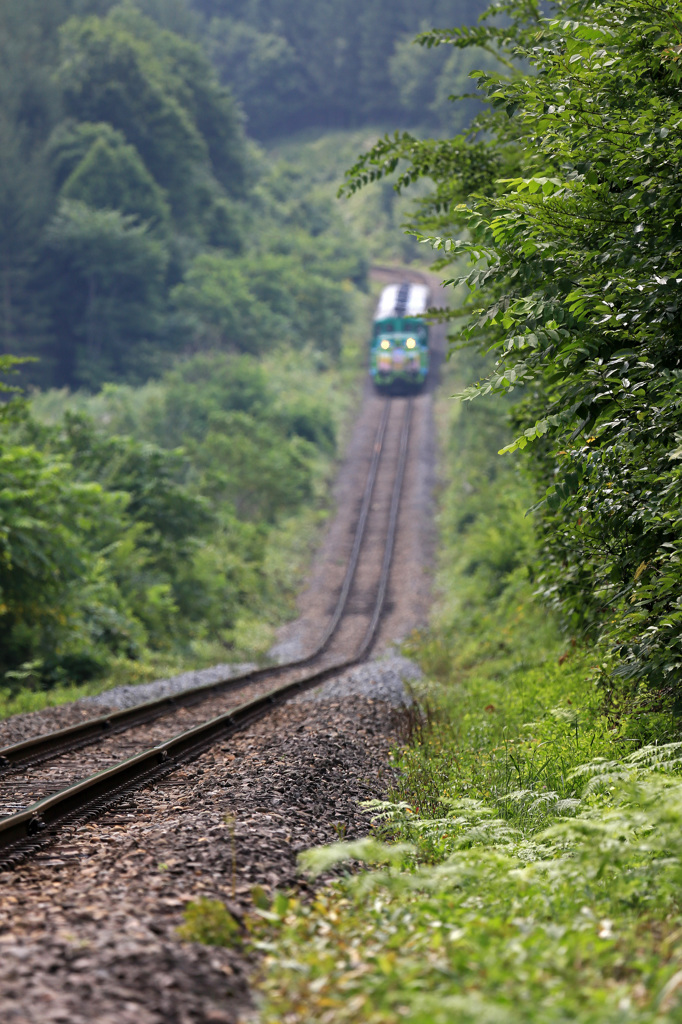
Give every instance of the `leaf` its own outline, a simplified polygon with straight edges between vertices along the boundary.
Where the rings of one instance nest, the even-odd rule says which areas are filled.
[[[409,856],[414,854],[415,850],[411,844],[402,843],[396,844],[385,844],[371,838],[367,838],[350,842],[340,842],[304,851],[299,857],[299,862],[303,870],[315,877],[342,862],[357,860],[370,865],[382,864],[399,865]]]

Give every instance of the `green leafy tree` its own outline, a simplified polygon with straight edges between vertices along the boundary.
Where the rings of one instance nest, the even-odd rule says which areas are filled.
[[[0,351],[33,353],[39,350],[45,334],[46,312],[44,297],[34,294],[34,273],[41,232],[52,211],[53,195],[44,144],[57,116],[56,96],[45,60],[51,46],[44,22],[46,13],[36,0],[23,5],[15,0],[8,0],[0,6]]]
[[[65,118],[56,125],[48,140],[47,153],[54,183],[59,190],[87,156],[94,145],[99,142],[105,142],[109,148],[116,149],[126,145],[125,136],[107,123],[80,122],[72,118]]]
[[[162,396],[158,404],[154,405],[145,422],[144,433],[161,445],[172,448],[184,445],[190,441],[199,442],[206,436],[214,413],[243,412],[255,418],[266,418],[273,399],[264,370],[256,361],[245,356],[229,356],[214,351],[207,353],[200,353],[184,361],[164,375]]]
[[[307,88],[305,72],[298,55],[285,38],[272,32],[263,32],[246,23],[223,18],[211,22],[208,31],[208,51],[221,81],[229,86],[248,112],[248,130],[258,138],[276,134],[283,119],[289,119],[291,110],[304,105]]]
[[[193,5],[205,18],[206,44],[222,81],[229,84],[244,105],[250,132],[261,138],[283,135],[310,125],[344,127],[375,121],[418,124],[451,123],[443,120],[442,100],[438,99],[438,114],[433,111],[435,74],[419,73],[404,44],[405,34],[415,34],[423,20],[428,24],[450,24],[456,19],[475,20],[485,7],[483,0],[429,0],[418,5],[401,0],[269,0],[241,3],[216,0],[193,0]],[[451,65],[446,78],[456,81],[459,76]],[[428,94],[426,105],[420,105],[419,92]]]
[[[651,5],[643,0],[560,0],[550,17],[543,16],[537,3],[507,2],[492,9],[511,18],[511,23],[427,34],[427,45],[483,46],[498,50],[509,67],[518,58],[528,63],[531,73],[478,74],[492,110],[476,126],[492,134],[491,144],[466,139],[422,144],[409,136],[384,141],[355,168],[350,188],[395,168],[399,157],[409,158],[402,183],[431,172],[439,186],[424,210],[423,227],[437,228],[431,239],[446,265],[467,254],[476,264],[466,279],[477,307],[464,336],[493,348],[496,368],[468,397],[522,387],[525,396],[516,413],[520,434],[510,448],[526,449],[541,499],[536,511],[544,544],[539,571],[540,590],[563,611],[572,628],[601,638],[616,656],[614,672],[634,686],[652,684],[678,699],[682,633],[679,495],[682,394],[680,390],[680,155],[682,144],[679,37],[682,9],[678,0]],[[471,157],[484,150],[485,160],[474,170]]]
[[[144,372],[150,357],[148,342],[158,330],[163,307],[164,278],[168,257],[165,246],[134,218],[113,210],[95,210],[79,201],[63,200],[46,233],[46,248],[50,261],[54,312],[59,343],[54,376],[59,382],[71,385],[95,385],[107,377],[119,377]]]
[[[132,525],[138,566],[132,571],[118,560],[111,575],[137,616],[145,625],[152,643],[164,645],[160,629],[168,624],[158,618],[178,614],[195,618],[195,612],[185,598],[193,576],[192,569],[200,538],[209,534],[214,526],[214,517],[201,495],[192,492],[186,487],[187,458],[181,450],[170,450],[128,437],[103,436],[86,417],[71,414],[66,416],[60,437],[51,443],[69,460],[76,480],[95,481],[109,493],[123,493],[127,496],[126,519]],[[195,578],[193,590],[195,597],[202,586]]]
[[[0,620],[1,651],[0,675],[13,672],[20,682],[29,679],[48,686],[66,676],[72,679],[88,678],[102,671],[113,645],[103,649],[89,627],[88,618],[94,590],[100,593],[98,561],[100,550],[126,531],[121,525],[128,497],[119,493],[106,494],[97,482],[75,479],[70,462],[59,453],[41,450],[25,438],[27,419],[25,407],[20,400],[4,404],[0,418]],[[121,595],[109,586],[109,617],[111,627],[116,619],[114,649],[123,639],[129,652],[142,637]],[[0,358],[0,372],[7,374],[18,361],[8,356]],[[3,385],[3,391],[16,390]]]
[[[78,200],[95,209],[117,210],[123,214],[135,216],[141,221],[166,233],[170,219],[169,210],[162,191],[147,170],[137,152],[132,146],[122,144],[116,145],[100,137],[92,146],[64,183],[60,193],[67,199]]]
[[[462,51],[456,50],[450,52],[444,47],[431,48],[425,52],[415,42],[413,32],[397,42],[389,63],[390,79],[411,124],[426,124],[451,132],[464,130],[481,107],[474,98],[453,105],[452,96],[470,96],[473,87],[468,75],[474,70],[491,67],[495,60],[481,50]]]
[[[276,423],[260,421],[244,413],[231,412],[213,415],[209,430],[200,447],[194,448],[193,455],[198,466],[204,468],[202,488],[214,501],[231,503],[240,518],[252,521],[276,522],[277,518],[297,508],[312,496],[312,445],[299,436],[283,439]]]
[[[115,7],[106,18],[71,19],[61,30],[61,61],[57,75],[68,114],[82,122],[106,122],[123,134],[127,142],[135,147],[155,181],[167,191],[176,217],[188,228],[201,200],[201,179],[198,169],[208,165],[236,196],[244,191],[244,156],[241,130],[234,107],[226,93],[220,89],[207,61],[196,46],[161,29],[130,6]]]
[[[172,299],[192,331],[195,344],[200,347],[247,352],[258,352],[275,343],[282,337],[286,324],[267,305],[257,302],[241,263],[216,253],[205,253],[195,259],[188,270],[184,281],[173,290]]]
[[[42,231],[51,206],[51,186],[47,163],[43,152],[27,146],[25,137],[7,117],[0,115],[0,348],[6,353],[12,351],[32,354],[39,350],[45,333],[48,312],[44,294],[37,297],[34,292],[36,260]]]
[[[193,163],[206,159],[205,145],[196,127],[176,98],[165,90],[162,69],[151,47],[111,19],[88,18],[68,22],[62,30],[62,58],[58,76],[67,113],[81,121],[105,122],[122,132],[128,142],[136,148],[157,182],[168,190],[175,211],[185,215]]]
[[[152,19],[162,28],[169,31],[190,39],[195,39],[200,33],[201,24],[199,16],[193,9],[188,0],[135,0],[135,5],[143,14]]]
[[[149,36],[149,42],[163,61],[168,90],[172,90],[196,126],[207,148],[212,174],[232,198],[243,198],[248,190],[245,142],[241,115],[229,92],[219,84],[214,70],[203,50],[198,45],[168,31]],[[143,24],[142,20],[126,18],[126,24],[130,23],[132,30]]]

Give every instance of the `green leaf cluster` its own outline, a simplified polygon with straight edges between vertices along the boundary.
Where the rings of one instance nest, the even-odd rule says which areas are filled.
[[[535,510],[542,543],[537,568],[540,593],[561,612],[574,635],[600,640],[613,655],[615,675],[634,693],[647,684],[677,700],[682,649],[679,493],[680,381],[680,132],[679,3],[561,0],[544,16],[539,4],[511,1],[491,7],[491,18],[476,29],[424,34],[425,45],[488,46],[511,70],[477,73],[478,84],[489,105],[469,135],[445,142],[420,140],[405,134],[382,140],[349,172],[348,192],[401,167],[398,188],[427,175],[437,183],[415,222],[415,229],[438,253],[441,267],[457,270],[466,256],[473,266],[460,280],[470,291],[468,323],[456,340],[488,349],[495,367],[463,397],[520,391],[522,397],[514,412],[517,439],[503,450],[525,449],[537,496]]]
[[[242,355],[197,354],[145,388],[109,385],[99,396],[53,392],[7,405],[0,440],[0,677],[6,693],[41,691],[117,673],[145,677],[164,664],[194,664],[259,653],[271,643],[272,625],[290,613],[309,551],[324,516],[327,487],[348,397],[335,370],[322,374],[307,351],[260,362]]]

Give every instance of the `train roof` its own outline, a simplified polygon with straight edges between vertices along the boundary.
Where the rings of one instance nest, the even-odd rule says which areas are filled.
[[[404,282],[406,283],[389,285],[383,289],[376,311],[374,319],[378,321],[393,317],[413,317],[423,315],[428,308],[430,296],[430,289],[425,285]]]

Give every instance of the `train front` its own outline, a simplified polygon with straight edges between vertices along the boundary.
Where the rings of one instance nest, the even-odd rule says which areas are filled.
[[[387,392],[397,392],[416,389],[422,386],[428,374],[429,362],[428,327],[422,317],[428,306],[428,290],[425,286],[406,284],[389,286],[382,293],[373,326],[370,363],[370,373],[377,388]]]

